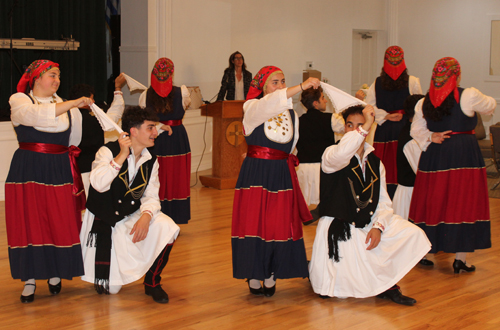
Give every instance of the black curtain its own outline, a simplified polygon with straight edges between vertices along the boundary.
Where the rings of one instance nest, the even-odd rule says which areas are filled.
[[[22,72],[14,66],[12,78],[13,84],[13,93],[15,93],[17,84],[26,67],[36,59],[46,59],[59,63],[61,71],[61,84],[57,94],[66,100],[72,85],[80,83],[86,83],[95,87],[95,101],[102,101],[106,99],[107,88],[106,65],[106,41],[105,0],[0,0],[0,38],[10,38],[10,24],[9,15],[12,11],[12,35],[13,39],[28,38],[51,40],[59,40],[71,37],[81,43],[77,51],[23,50],[14,49],[13,58]],[[10,108],[8,102],[11,92],[11,58],[9,49],[1,49],[0,54],[0,120],[10,120]]]

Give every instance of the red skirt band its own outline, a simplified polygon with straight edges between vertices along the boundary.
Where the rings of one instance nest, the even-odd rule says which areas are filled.
[[[168,120],[166,121],[160,121],[162,124],[170,126],[178,126],[182,125],[182,120]]]
[[[455,132],[451,132],[446,134],[446,135],[450,135],[465,134],[469,134],[473,135],[475,134],[475,130],[469,130],[471,131]]]
[[[72,145],[68,147],[62,145],[41,143],[27,143],[19,142],[19,149],[42,153],[51,154],[62,154],[68,152],[73,180],[73,187],[72,191],[74,195],[79,195],[83,190],[83,184],[80,171],[76,161],[76,159],[79,155],[81,151],[78,147]]]
[[[395,110],[393,111],[388,111],[388,113],[393,114],[395,113],[404,114],[402,115],[406,114],[404,110]]]
[[[253,158],[273,160],[278,160],[287,159],[288,167],[291,175],[294,199],[293,206],[292,233],[294,240],[298,239],[302,237],[302,227],[301,222],[305,222],[311,220],[312,216],[307,206],[299,185],[295,167],[299,165],[299,160],[295,155],[286,153],[286,152],[280,150],[264,147],[253,145],[248,145],[247,157]]]

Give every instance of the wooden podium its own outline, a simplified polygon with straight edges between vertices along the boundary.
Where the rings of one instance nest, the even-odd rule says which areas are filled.
[[[212,175],[200,176],[201,183],[205,186],[220,189],[233,189],[235,188],[241,165],[244,159],[242,155],[247,152],[247,145],[243,133],[243,126],[242,122],[243,114],[243,104],[245,101],[219,101],[214,103],[201,105],[201,116],[213,116],[213,130]]]

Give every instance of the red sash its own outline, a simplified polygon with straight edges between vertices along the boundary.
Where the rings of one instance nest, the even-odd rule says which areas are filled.
[[[391,114],[398,113],[403,114],[404,116],[405,112],[404,110],[395,110],[393,111],[389,111],[387,112]]]
[[[160,121],[162,124],[170,126],[178,126],[182,125],[182,120],[168,120],[166,121]]]
[[[287,159],[287,162],[291,176],[292,182],[294,199],[293,204],[292,235],[294,240],[302,238],[302,229],[301,222],[305,222],[311,220],[312,216],[307,206],[299,185],[295,167],[299,165],[299,160],[295,155],[286,153],[286,152],[275,149],[253,145],[248,145],[247,157],[253,158],[273,160],[278,160]],[[301,236],[299,237],[295,237],[294,233]]]
[[[73,179],[73,194],[76,195],[80,194],[83,190],[83,184],[80,171],[77,164],[76,159],[79,155],[81,151],[78,147],[74,146],[67,147],[62,145],[41,143],[19,143],[19,149],[23,150],[27,150],[41,153],[52,154],[62,154],[68,152],[69,157],[71,166],[71,170]]]
[[[475,130],[469,130],[471,131],[455,132],[451,132],[446,134],[446,135],[450,135],[465,134],[470,134],[474,135],[475,134]]]

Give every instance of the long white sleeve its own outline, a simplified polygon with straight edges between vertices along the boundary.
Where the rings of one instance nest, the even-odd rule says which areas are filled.
[[[22,125],[27,126],[43,128],[51,128],[55,131],[62,120],[58,117],[56,117],[56,103],[33,103],[29,96],[23,93],[16,93],[10,97],[9,101],[11,108],[11,119],[14,126]],[[66,125],[65,129],[67,129]]]
[[[113,101],[110,106],[110,107],[107,112],[108,117],[110,117],[116,124],[120,120],[123,114],[125,108],[125,104],[122,93],[115,93],[114,96]]]
[[[285,111],[293,108],[292,98],[286,98],[286,93],[287,89],[285,88],[266,95],[260,99],[254,99],[246,101],[243,106],[244,115],[243,119],[243,123],[245,134],[248,135],[252,133],[254,129],[269,119],[280,114]],[[298,126],[297,122],[296,126]]]
[[[321,165],[322,169],[325,173],[333,173],[342,169],[347,166],[350,162],[351,158],[355,155],[362,143],[364,143],[365,137],[355,130],[349,132],[344,135],[337,145],[333,145],[325,149],[324,153],[323,153]],[[362,128],[360,128],[363,132],[367,134]]]
[[[386,185],[386,173],[385,168],[382,162],[380,162],[380,191],[378,204],[376,209],[372,217],[371,222],[373,224],[373,228],[379,228],[383,231],[387,229],[392,217],[394,216],[394,212],[392,206],[392,202],[387,192]]]
[[[427,147],[431,142],[430,138],[432,133],[427,129],[427,125],[426,121],[423,117],[422,106],[424,101],[424,97],[418,101],[415,107],[415,112],[413,120],[411,126],[410,134],[417,143],[422,151],[426,151]]]
[[[403,148],[403,152],[414,173],[416,173],[418,168],[418,165],[421,153],[421,149],[420,148],[415,140],[411,140],[407,142]]]
[[[493,114],[497,104],[495,99],[489,96],[484,95],[478,89],[471,87],[473,88],[466,88],[463,92],[460,101],[460,105],[463,113],[470,117],[473,117],[475,112],[486,115],[490,115]]]

